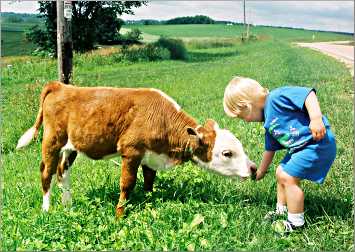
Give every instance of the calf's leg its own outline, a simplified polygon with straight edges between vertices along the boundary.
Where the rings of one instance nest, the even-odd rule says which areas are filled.
[[[58,185],[62,190],[62,203],[64,206],[71,205],[72,201],[72,199],[70,189],[70,173],[71,169],[70,168],[74,161],[77,155],[76,151],[71,152],[67,151],[63,151],[63,152],[60,158],[60,162],[57,168],[57,173]]]
[[[121,217],[124,213],[124,205],[129,196],[129,194],[133,189],[136,183],[137,175],[137,171],[141,161],[141,156],[137,155],[129,156],[123,155],[122,158],[122,164],[120,182],[120,194],[119,201],[116,207],[116,217]]]
[[[142,165],[144,181],[144,189],[145,191],[150,192],[153,190],[153,186],[154,180],[156,176],[156,171],[152,169],[145,165]]]
[[[43,197],[42,211],[47,211],[49,210],[50,202],[50,196],[52,175],[55,174],[58,163],[59,157],[60,147],[58,144],[54,144],[52,143],[54,142],[44,138],[42,144],[42,160],[40,166]]]

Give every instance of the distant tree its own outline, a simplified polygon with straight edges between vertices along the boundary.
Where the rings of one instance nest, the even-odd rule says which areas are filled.
[[[24,21],[24,19],[19,15],[13,14],[15,15],[11,15],[7,16],[6,21],[12,23],[20,23]]]
[[[139,7],[147,3],[144,1],[73,1],[72,28],[73,49],[76,51],[83,52],[94,48],[95,43],[102,43],[109,42],[116,39],[123,22],[117,16],[124,14],[122,13],[133,14],[132,7]],[[38,27],[34,28],[27,34],[27,38],[32,41],[45,50],[56,52],[56,42],[57,38],[56,29],[56,1],[40,1],[39,16],[44,20],[45,30],[42,30]]]
[[[201,15],[197,15],[195,16],[178,17],[176,18],[165,21],[167,22],[164,23],[169,24],[214,24],[215,22],[214,20],[207,16]]]
[[[104,8],[99,11],[101,12],[97,17],[97,24],[96,28],[97,32],[97,36],[96,38],[98,43],[102,44],[109,43],[113,42],[117,40],[119,35],[119,31],[124,23],[125,22],[121,19],[117,18],[117,15],[115,11],[111,8]]]
[[[156,25],[161,24],[161,22],[157,20],[147,19],[146,20],[142,20],[142,23],[145,25]]]

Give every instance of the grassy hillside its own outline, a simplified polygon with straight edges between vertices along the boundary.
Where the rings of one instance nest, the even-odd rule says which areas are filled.
[[[269,172],[261,182],[247,181],[243,182],[218,176],[205,171],[189,162],[172,170],[158,173],[153,193],[145,195],[143,191],[143,182],[141,170],[127,210],[127,217],[115,221],[114,212],[118,199],[120,168],[110,161],[93,161],[79,155],[73,166],[72,177],[73,206],[66,210],[60,205],[61,193],[57,186],[53,187],[50,213],[41,212],[42,201],[39,166],[41,155],[40,142],[35,142],[24,150],[16,151],[15,147],[18,139],[34,122],[38,109],[39,93],[48,80],[57,79],[56,62],[48,59],[30,58],[23,60],[12,60],[13,67],[4,69],[2,75],[3,96],[2,109],[2,175],[3,186],[1,234],[1,249],[6,250],[179,250],[239,251],[282,250],[353,251],[354,224],[353,219],[353,145],[353,80],[345,66],[329,57],[308,49],[295,47],[288,42],[310,36],[297,31],[285,31],[277,33],[280,40],[267,37],[261,41],[224,47],[189,50],[190,58],[186,61],[172,61],[128,63],[115,63],[113,56],[93,60],[89,57],[75,55],[73,81],[78,86],[152,87],[161,89],[177,101],[182,108],[202,123],[208,118],[213,118],[223,127],[230,129],[241,141],[249,157],[257,163],[261,161],[264,131],[260,123],[246,123],[228,118],[224,113],[222,103],[224,88],[233,76],[238,75],[254,78],[270,89],[285,85],[299,85],[316,87],[323,114],[328,117],[337,140],[337,158],[324,184],[320,186],[306,181],[302,183],[305,193],[305,214],[308,225],[303,231],[284,237],[276,236],[271,230],[270,223],[263,222],[263,216],[276,206],[276,185],[274,171],[285,152],[278,153]],[[188,26],[185,34],[169,26],[164,32],[176,37],[194,35]],[[214,26],[209,32],[207,28],[199,36],[215,36]],[[195,218],[203,221],[196,226],[190,225]],[[141,30],[157,35],[162,31],[145,30]],[[339,39],[338,35],[331,34],[327,39]],[[157,29],[151,25],[145,29]]]
[[[240,37],[244,30],[243,25],[237,25],[229,26],[221,24],[216,25],[127,25],[126,28],[137,28],[146,33],[154,35],[173,37],[178,37],[182,38],[186,37],[191,38],[211,37],[222,38],[220,37],[229,38],[237,36]],[[250,28],[250,32],[255,35],[272,37],[276,39],[291,41],[313,41],[313,34],[314,36],[314,41],[350,40],[352,40],[352,36],[327,32],[320,32],[298,29],[278,28],[257,26]]]
[[[164,36],[190,39],[213,38],[231,38],[240,37],[243,31],[243,26],[239,25],[229,26],[222,24],[217,24],[213,25],[126,25],[125,28],[137,28],[145,33],[146,42],[156,40],[156,36]],[[9,22],[5,19],[1,27],[2,35],[1,56],[30,55],[36,46],[32,43],[27,41],[25,37],[25,32],[33,26],[42,24],[38,21],[37,23],[32,17],[28,22],[14,23]],[[264,38],[266,37],[283,40],[294,41],[320,41],[343,40],[352,40],[352,36],[326,32],[316,32],[298,29],[277,28],[256,26],[257,27],[251,27],[251,33]]]
[[[35,44],[34,44],[26,40],[25,32],[38,23],[16,23],[2,22],[1,27],[1,56],[10,56],[25,55],[29,55],[36,48]]]
[[[37,47],[32,43],[27,41],[26,38],[25,33],[21,31],[2,31],[1,33],[2,37],[1,52],[1,56],[11,56],[28,55]]]

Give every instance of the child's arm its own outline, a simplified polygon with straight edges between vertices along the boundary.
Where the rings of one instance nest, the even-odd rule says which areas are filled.
[[[256,176],[256,180],[259,180],[263,178],[267,171],[273,159],[275,152],[276,151],[264,151],[262,160],[258,170],[257,171]]]
[[[326,130],[324,124],[322,120],[322,115],[318,101],[318,100],[314,91],[310,92],[305,101],[305,105],[307,109],[310,119],[310,124],[309,126],[314,140],[317,141],[321,140],[324,136],[326,132]]]

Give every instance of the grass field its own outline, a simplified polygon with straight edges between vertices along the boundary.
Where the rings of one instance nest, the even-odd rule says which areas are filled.
[[[242,25],[236,25],[230,26],[219,24],[221,25],[148,25],[128,25],[124,27],[132,29],[137,28],[143,32],[154,35],[183,38],[209,38],[213,37],[218,38],[229,38],[242,35],[244,29]],[[264,37],[266,36],[275,40],[298,41],[313,41],[313,34],[314,36],[314,41],[323,41],[346,40],[353,40],[351,36],[347,35],[324,32],[319,32],[299,29],[277,28],[257,26],[255,27],[250,27],[250,33]]]
[[[1,45],[1,56],[9,56],[26,55],[30,55],[31,53],[36,47],[32,42],[27,41],[25,34],[25,32],[38,23],[9,23],[3,22],[1,25],[1,34],[2,38]]]
[[[119,194],[119,181],[120,167],[109,161],[93,161],[79,155],[73,166],[72,181],[73,207],[65,210],[60,203],[60,190],[54,185],[50,213],[41,212],[42,197],[41,193],[39,165],[41,157],[40,142],[36,142],[22,151],[15,151],[17,140],[34,122],[38,109],[38,96],[45,82],[57,78],[55,61],[37,58],[22,60],[12,60],[13,67],[4,69],[2,75],[2,155],[2,203],[1,250],[210,250],[229,251],[244,250],[288,250],[353,251],[354,220],[353,211],[353,135],[353,80],[344,65],[327,56],[311,50],[293,46],[290,42],[308,39],[297,31],[283,31],[276,37],[277,31],[264,29],[265,40],[226,47],[189,50],[190,58],[186,61],[172,61],[128,63],[113,63],[108,56],[98,64],[89,60],[82,64],[74,63],[73,82],[77,85],[159,88],[171,96],[190,114],[202,123],[208,118],[213,118],[223,127],[230,129],[241,140],[249,157],[257,163],[261,161],[264,131],[260,123],[247,123],[231,119],[224,115],[222,103],[224,88],[233,75],[247,76],[257,80],[270,89],[285,85],[312,86],[316,88],[322,111],[328,118],[337,139],[337,158],[324,184],[320,186],[306,181],[302,183],[305,193],[305,214],[308,225],[305,231],[278,238],[271,230],[270,225],[262,220],[265,213],[273,209],[276,203],[274,169],[285,153],[278,153],[269,173],[260,182],[232,180],[208,173],[189,162],[170,171],[158,173],[153,193],[144,195],[141,170],[127,210],[127,217],[115,221],[114,212]],[[340,40],[337,34],[323,34],[328,39]],[[200,36],[205,37],[216,33],[207,29]],[[170,25],[165,32],[174,32]],[[227,32],[220,37],[229,37]]]

